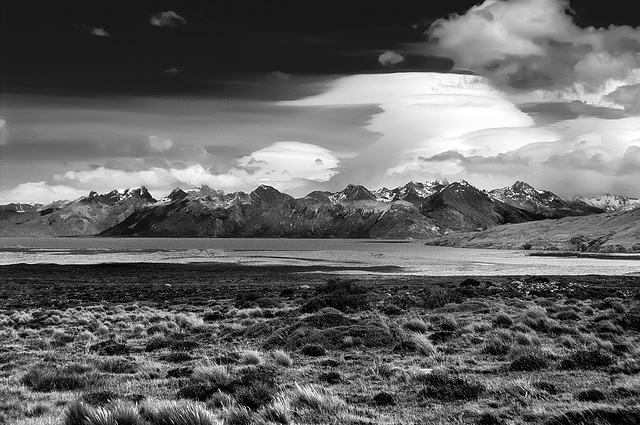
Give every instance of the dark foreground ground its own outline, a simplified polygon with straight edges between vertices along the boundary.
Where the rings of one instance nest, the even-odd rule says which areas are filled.
[[[330,268],[264,268],[201,264],[193,265],[142,264],[85,266],[21,265],[0,267],[0,423],[89,425],[308,424],[640,424],[640,277],[565,276],[433,277],[362,275],[352,278]]]

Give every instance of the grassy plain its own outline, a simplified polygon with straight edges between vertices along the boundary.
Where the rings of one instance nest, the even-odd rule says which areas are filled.
[[[140,264],[85,266],[21,265],[0,267],[0,423],[81,425],[336,424],[593,424],[640,424],[640,277],[567,276],[437,277],[359,275],[352,279],[334,269],[197,265]]]

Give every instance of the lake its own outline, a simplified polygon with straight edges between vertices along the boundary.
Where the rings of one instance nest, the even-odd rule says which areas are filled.
[[[619,259],[563,258],[530,256],[528,251],[477,249],[467,249],[427,246],[420,241],[358,240],[330,239],[221,239],[125,238],[0,238],[0,265],[23,263],[32,264],[80,264],[153,262],[168,263],[213,262],[260,266],[265,265],[321,266],[340,267],[342,273],[363,273],[362,268],[390,266],[398,267],[391,274],[446,275],[575,275],[592,274],[613,275],[640,274],[640,261]]]

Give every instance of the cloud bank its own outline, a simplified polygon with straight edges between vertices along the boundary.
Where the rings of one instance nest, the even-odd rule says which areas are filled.
[[[315,145],[292,141],[281,141],[254,152],[237,160],[234,166],[225,172],[217,172],[200,164],[168,166],[163,162],[155,166],[147,166],[154,162],[138,161],[140,169],[130,169],[135,164],[128,162],[114,163],[110,166],[98,165],[86,170],[69,171],[54,175],[50,181],[24,183],[11,190],[0,192],[0,203],[21,202],[51,202],[62,199],[75,199],[86,194],[90,191],[105,192],[115,189],[125,189],[130,187],[145,186],[156,196],[162,197],[176,187],[187,188],[205,185],[228,192],[240,190],[251,191],[263,183],[288,191],[305,186],[312,182],[325,182],[333,177],[340,162],[329,150]],[[161,148],[168,146],[167,140],[153,136]]]
[[[580,100],[604,106],[626,107],[625,103],[617,103],[615,97],[606,96],[621,87],[636,91],[640,80],[640,29],[627,26],[613,26],[606,28],[581,28],[574,23],[568,0],[487,0],[462,15],[455,15],[436,21],[428,30],[431,49],[454,60],[457,67],[470,69],[488,78],[499,87],[520,91],[530,100]]]

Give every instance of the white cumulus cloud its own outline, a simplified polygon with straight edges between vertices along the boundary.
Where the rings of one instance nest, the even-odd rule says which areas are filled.
[[[640,29],[626,26],[611,26],[607,28],[582,28],[573,23],[568,0],[486,0],[465,13],[438,20],[429,28],[430,44],[438,53],[454,59],[456,66],[473,70],[487,77],[500,86],[523,91],[529,100],[580,100],[604,106],[616,106],[603,97],[622,86],[640,83]]]

